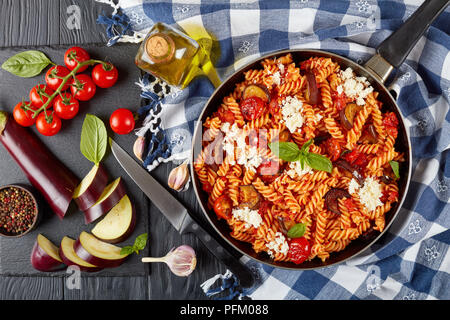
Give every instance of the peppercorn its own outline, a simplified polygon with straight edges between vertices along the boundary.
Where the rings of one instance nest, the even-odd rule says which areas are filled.
[[[15,187],[9,187],[0,190],[0,228],[2,233],[12,235],[16,235],[21,234],[28,230],[31,226],[36,214],[36,206],[33,198],[28,191]]]

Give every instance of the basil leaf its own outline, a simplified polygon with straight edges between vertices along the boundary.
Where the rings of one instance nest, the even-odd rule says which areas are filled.
[[[290,238],[299,238],[303,236],[306,231],[306,225],[303,223],[298,223],[296,224],[288,230],[287,235]]]
[[[313,139],[308,140],[306,143],[304,143],[301,149],[301,151],[307,153],[305,152],[309,152],[309,148],[312,143],[313,143]]]
[[[26,78],[35,76],[41,73],[42,70],[50,64],[53,64],[51,60],[43,53],[39,51],[33,50],[29,50],[17,54],[13,56],[8,59],[2,64],[2,68],[7,71],[17,76]]]
[[[292,142],[276,142],[272,143],[269,143],[269,147],[274,154],[279,158],[283,160],[291,162],[299,160],[301,153],[299,148],[297,144]]]
[[[306,156],[306,162],[311,168],[316,170],[325,171],[331,173],[333,168],[331,161],[326,157],[322,155],[314,153],[308,153]]]
[[[145,248],[147,241],[148,234],[146,233],[139,235],[136,239],[134,245],[135,249],[139,250],[143,250]]]
[[[120,255],[129,255],[133,253],[135,251],[133,246],[126,246],[122,248],[120,252]]]
[[[389,161],[389,163],[397,179],[400,178],[399,167],[399,163],[396,161],[391,160],[393,161]]]
[[[80,149],[83,155],[90,161],[98,165],[100,163],[106,152],[107,144],[107,133],[106,128],[102,120],[95,116],[90,114],[87,114],[83,123],[81,137],[80,145]]]

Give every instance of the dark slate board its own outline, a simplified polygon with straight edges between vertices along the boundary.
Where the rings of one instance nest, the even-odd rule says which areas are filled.
[[[110,48],[100,45],[89,45],[85,47],[93,58],[107,59],[117,66],[121,77],[118,82],[113,88],[107,89],[97,88],[97,92],[94,98],[88,102],[80,102],[80,112],[75,119],[63,122],[63,129],[59,134],[53,137],[44,137],[38,134],[34,127],[32,129],[54,154],[81,179],[92,168],[92,163],[85,159],[79,150],[81,127],[86,113],[92,113],[100,117],[107,125],[110,113],[120,106],[136,111],[140,104],[139,89],[134,83],[139,77],[139,71],[134,64],[134,56],[137,49],[136,45],[120,45]],[[81,231],[90,231],[95,224],[85,225],[83,215],[73,201],[66,216],[61,222],[47,207],[43,219],[35,230],[23,237],[14,239],[0,237],[1,258],[0,263],[0,275],[25,275],[66,276],[65,272],[42,273],[33,269],[29,261],[30,253],[35,240],[38,233],[42,233],[58,245],[64,235],[76,239]],[[136,207],[138,215],[137,227],[129,239],[119,245],[131,245],[136,236],[149,231],[149,211],[148,200],[138,188],[120,167],[112,155],[108,153],[105,158],[104,163],[112,180],[119,176],[123,178],[129,195]],[[30,79],[19,78],[3,70],[0,70],[0,103],[1,109],[12,111],[14,105],[23,98],[27,99],[28,94],[33,85],[44,82],[44,74]],[[4,148],[0,147],[0,185],[15,183],[27,183],[26,177]],[[122,275],[147,275],[148,267],[140,262],[140,257],[133,255],[122,266],[112,269],[105,269],[99,272],[84,274],[95,276]],[[62,64],[64,53],[67,47],[63,46],[50,47],[26,48],[43,50],[54,63]],[[120,136],[115,135],[115,140],[131,153],[134,135]],[[1,63],[14,54],[25,49],[1,49],[0,58]],[[108,125],[109,135],[114,136]],[[148,249],[143,254],[148,254]]]

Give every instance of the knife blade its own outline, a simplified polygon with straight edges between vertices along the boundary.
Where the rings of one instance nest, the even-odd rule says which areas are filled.
[[[218,236],[207,232],[201,222],[189,213],[187,209],[137,162],[110,137],[110,144],[113,155],[124,170],[151,201],[163,214],[180,234],[191,233],[195,234],[202,242],[218,259],[224,263],[239,280],[241,286],[245,288],[253,286],[254,280],[252,272],[244,265],[223,245],[215,238]]]

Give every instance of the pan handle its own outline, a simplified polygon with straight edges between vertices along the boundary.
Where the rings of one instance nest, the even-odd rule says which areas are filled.
[[[382,82],[385,82],[392,70],[399,67],[404,61],[417,42],[429,27],[432,23],[447,6],[450,2],[450,0],[434,0],[430,1],[425,1],[408,19],[398,30],[393,33],[378,46],[376,55],[371,58],[364,66],[376,74]]]

